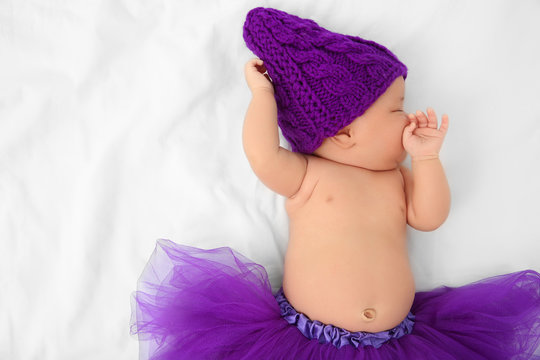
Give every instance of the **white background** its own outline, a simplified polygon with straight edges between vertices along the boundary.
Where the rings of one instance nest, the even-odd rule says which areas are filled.
[[[281,198],[265,188],[253,174],[242,151],[241,130],[250,95],[243,73],[244,63],[253,56],[242,39],[242,28],[246,13],[255,6],[273,7],[313,20],[332,31],[359,36],[388,46],[408,67],[405,109],[410,112],[430,106],[450,116],[450,127],[440,155],[452,190],[452,211],[445,224],[436,231],[424,233],[409,228],[410,254],[418,291],[441,285],[457,286],[486,277],[530,268],[540,271],[540,104],[540,1],[340,1],[276,1],[160,0],[54,1],[0,0],[0,359],[80,360],[89,359],[137,359],[138,339],[129,334],[130,296],[158,237],[204,248],[229,246],[266,267],[275,290],[280,285],[287,240],[287,219]]]

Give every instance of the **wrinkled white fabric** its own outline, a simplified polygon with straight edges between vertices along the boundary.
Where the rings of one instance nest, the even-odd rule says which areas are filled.
[[[335,1],[222,1],[168,0],[54,1],[4,0],[0,2],[0,360],[137,359],[138,340],[129,334],[130,294],[158,238],[168,238],[176,242],[206,248],[230,246],[266,267],[275,291],[280,287],[287,240],[287,220],[282,198],[272,193],[254,176],[243,153],[241,135],[243,120],[251,96],[243,75],[243,64],[253,56],[242,40],[242,26],[246,13],[255,6],[271,6],[315,20],[322,26],[385,44],[408,66],[405,108],[409,112],[433,106],[439,116],[447,112],[451,123],[440,155],[452,190],[452,210],[445,224],[434,232],[424,233],[409,229],[411,263],[419,291],[442,284],[459,285],[493,275],[530,268],[540,271],[540,230],[538,226],[540,195],[540,72],[537,65],[540,57],[540,2],[533,0],[513,1],[344,1],[337,7]]]

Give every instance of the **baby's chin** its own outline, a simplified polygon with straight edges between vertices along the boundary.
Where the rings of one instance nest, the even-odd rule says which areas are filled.
[[[368,155],[361,153],[352,149],[337,152],[327,151],[320,151],[324,149],[319,149],[315,152],[312,155],[342,164],[361,168],[372,171],[391,171],[397,169],[405,159],[408,153],[401,147],[401,151],[394,149],[390,149],[386,152]]]
[[[400,165],[403,160],[398,159],[394,160],[380,161],[372,161],[374,160],[367,161],[363,161],[360,159],[342,159],[338,160],[332,160],[343,164],[356,167],[371,171],[375,171],[379,172],[386,171],[392,171],[397,169]]]
[[[401,155],[398,159],[397,162],[399,166],[406,158],[407,156],[407,154],[406,150],[403,150]]]

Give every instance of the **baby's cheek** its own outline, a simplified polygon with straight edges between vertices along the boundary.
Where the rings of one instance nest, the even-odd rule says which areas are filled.
[[[405,149],[402,147],[403,149],[401,153],[401,155],[398,160],[398,163],[402,163],[406,158],[407,157],[407,153]]]
[[[410,123],[410,120],[407,113],[403,111],[400,113],[402,121],[406,123],[406,124]]]

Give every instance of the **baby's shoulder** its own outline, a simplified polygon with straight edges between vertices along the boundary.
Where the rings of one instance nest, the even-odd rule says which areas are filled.
[[[306,203],[310,198],[318,184],[324,176],[326,174],[332,173],[332,169],[339,165],[329,160],[312,155],[305,155],[307,162],[306,173],[301,185],[297,193],[287,199],[286,202],[287,209],[297,208]]]

